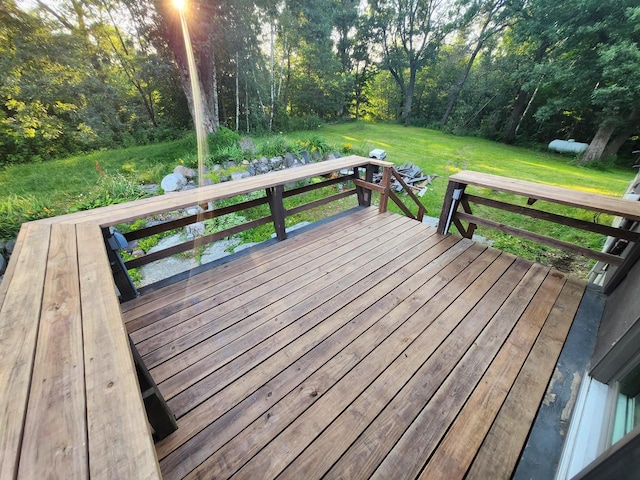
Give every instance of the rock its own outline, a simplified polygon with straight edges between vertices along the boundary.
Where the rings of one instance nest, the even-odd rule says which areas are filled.
[[[186,226],[185,229],[187,235],[187,239],[190,240],[200,236],[204,236],[206,228],[204,222],[197,222]]]
[[[247,160],[243,160],[242,163],[243,167],[244,166],[250,165],[250,162]]]
[[[137,250],[135,250],[131,253],[136,257],[141,257],[145,255],[144,251],[139,249]]]
[[[247,171],[251,176],[255,176],[257,172],[256,173],[256,168],[253,166],[251,165],[247,167]]]
[[[177,173],[173,173],[166,176],[162,179],[161,185],[162,189],[166,192],[172,192],[177,191],[187,185],[187,179],[181,174]]]
[[[177,165],[174,169],[173,173],[180,174],[182,175],[189,180],[194,180],[192,179],[196,178],[197,174],[195,170],[181,165]]]
[[[160,187],[160,185],[156,184],[151,184],[147,185],[143,185],[139,187],[145,192],[152,195],[157,194]]]
[[[212,173],[213,171],[217,171],[221,169],[222,167],[220,165],[216,164],[211,168]]]
[[[293,167],[296,162],[296,158],[290,152],[286,152],[284,156],[284,164],[286,168],[290,168]]]
[[[3,255],[0,255],[0,275],[4,275],[5,272],[7,267],[7,261]]]
[[[202,180],[202,185],[205,186],[209,186],[214,184],[214,182],[211,178],[207,177],[204,177]]]
[[[311,160],[310,155],[308,151],[303,151],[299,154],[303,164],[307,164],[311,162]]]
[[[180,191],[184,191],[196,189],[197,187],[198,186],[191,182],[189,183],[180,189]]]
[[[225,163],[224,161],[222,165],[224,169],[229,169],[233,168],[237,166],[234,162],[230,161],[226,161]]]
[[[267,163],[259,162],[255,164],[255,169],[258,174],[263,174],[267,173],[271,170],[270,166]]]
[[[317,151],[313,151],[311,154],[311,161],[315,162],[323,160],[322,159],[322,155]]]
[[[333,153],[331,153],[326,156],[326,160],[332,160],[336,159],[336,158]]]
[[[16,244],[16,240],[14,239],[8,241],[5,246],[5,250],[8,255],[10,255],[12,254]]]
[[[231,176],[232,180],[237,180],[250,177],[251,176],[249,172],[245,170],[245,171],[234,172]]]
[[[335,159],[342,158],[342,155],[338,152],[333,152],[332,154]]]
[[[194,258],[185,259],[176,257],[169,257],[143,266],[140,269],[142,276],[141,286],[149,285],[170,277],[197,267],[199,262]]]
[[[269,164],[271,165],[272,169],[276,169],[280,168],[283,164],[283,158],[279,156],[278,157],[274,157],[270,159],[269,160]]]

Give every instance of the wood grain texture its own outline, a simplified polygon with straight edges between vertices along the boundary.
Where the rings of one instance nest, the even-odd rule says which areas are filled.
[[[552,271],[545,280],[534,298],[553,299],[549,302],[534,301],[525,311],[503,346],[498,353],[480,382],[471,395],[444,438],[420,475],[420,479],[462,479],[506,397],[541,331],[545,332],[546,320],[567,278]],[[465,442],[460,442],[460,438],[464,438]],[[571,324],[571,317],[566,323]]]
[[[470,185],[474,185],[494,190],[507,192],[526,197],[595,211],[640,221],[640,202],[598,194],[510,178],[472,171],[462,171],[449,177],[449,181]]]
[[[156,214],[168,211],[176,210],[257,191],[340,170],[373,164],[389,167],[394,164],[356,156],[349,156],[338,159],[319,162],[292,169],[280,171],[200,188],[129,202],[76,213],[58,217],[53,217],[37,221],[44,224],[57,223],[85,223],[105,227],[130,222]]]
[[[35,358],[21,453],[18,479],[46,478],[49,472],[54,471],[56,478],[87,478],[88,472],[85,403],[83,346],[78,273],[78,258],[74,225],[52,225],[48,257]]]
[[[7,285],[6,296],[0,311],[0,398],[1,409],[0,414],[0,478],[15,478],[17,474],[19,455],[22,439],[36,345],[49,246],[50,234],[50,227],[46,225],[27,224],[22,227],[20,236],[23,242],[28,243],[29,248],[21,248],[12,257],[13,271],[11,276],[5,276],[3,283]]]
[[[140,479],[157,479],[161,477],[129,347],[127,335],[122,321],[118,302],[114,292],[115,284],[104,280],[110,277],[110,271],[103,245],[100,227],[77,225],[80,288],[82,307],[89,449],[89,466],[91,479],[135,478]]]
[[[487,434],[465,478],[472,479],[484,479],[492,476],[496,478],[507,478],[514,470],[529,433],[529,427],[533,421],[550,379],[549,371],[552,373],[585,289],[584,283],[570,277],[563,288],[534,346],[497,417]],[[495,462],[496,455],[501,458],[501,462]]]

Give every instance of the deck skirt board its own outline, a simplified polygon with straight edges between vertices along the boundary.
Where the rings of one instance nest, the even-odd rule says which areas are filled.
[[[444,478],[463,478],[468,472],[481,479],[488,472],[512,472],[579,303],[584,283],[460,237],[436,235],[434,229],[390,214],[379,215],[365,209],[150,293],[151,299],[138,299],[122,309],[127,328],[151,367],[151,372],[178,419],[179,430],[155,445],[163,478],[420,478],[431,478],[434,470]],[[530,390],[534,393],[524,402],[519,402]],[[495,451],[509,451],[503,460]],[[503,431],[513,431],[513,438],[506,438]]]

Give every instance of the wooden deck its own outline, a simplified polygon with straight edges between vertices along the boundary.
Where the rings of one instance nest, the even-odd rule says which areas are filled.
[[[178,420],[179,430],[155,445],[163,478],[425,478],[508,478],[515,467],[585,288],[584,282],[456,236],[438,235],[436,230],[409,219],[365,208],[122,305],[128,331]]]

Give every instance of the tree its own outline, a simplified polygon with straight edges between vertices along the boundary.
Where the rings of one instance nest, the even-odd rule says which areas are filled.
[[[446,125],[452,112],[457,102],[461,91],[468,77],[475,60],[487,41],[489,39],[503,30],[513,21],[513,15],[521,10],[521,2],[517,0],[475,0],[469,7],[463,18],[463,25],[470,24],[472,30],[479,28],[474,47],[463,71],[460,77],[450,91],[447,107],[441,121],[442,126]]]
[[[401,119],[407,122],[410,118],[416,83],[416,74],[429,60],[433,60],[440,45],[450,27],[447,14],[449,5],[445,0],[370,0],[369,5],[372,31],[381,50],[383,67],[389,71],[402,93],[403,103]]]

